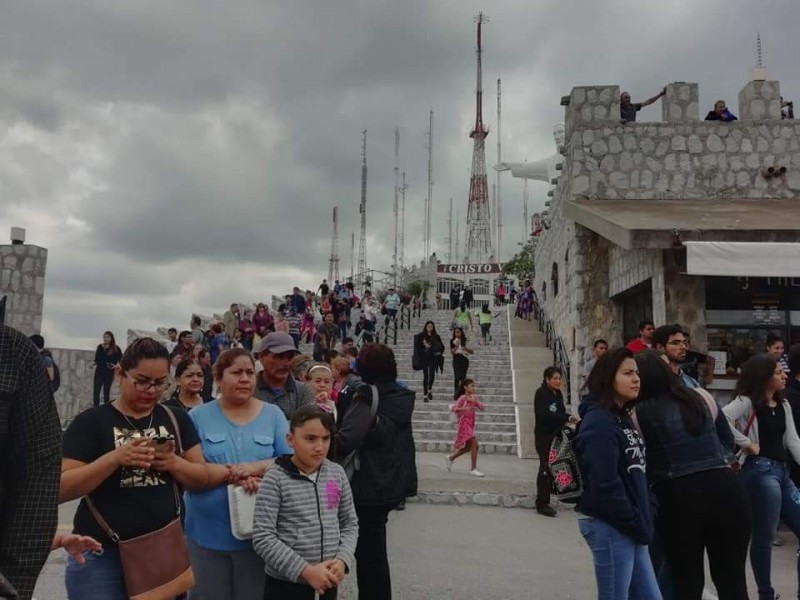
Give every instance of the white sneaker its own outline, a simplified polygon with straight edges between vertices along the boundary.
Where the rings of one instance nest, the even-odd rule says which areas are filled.
[[[448,456],[443,457],[445,458],[446,468],[448,472],[451,472],[452,468],[453,462]]]
[[[484,477],[485,475],[483,473],[476,469],[474,469],[470,471],[470,473],[471,475],[477,477]]]

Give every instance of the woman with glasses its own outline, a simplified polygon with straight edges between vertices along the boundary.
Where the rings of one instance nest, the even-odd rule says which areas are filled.
[[[800,464],[800,443],[790,405],[783,397],[787,376],[775,357],[765,354],[756,354],[742,365],[732,401],[723,408],[741,452],[740,462],[742,482],[749,496],[752,509],[752,537],[750,547],[750,561],[757,587],[759,600],[772,600],[777,597],[771,583],[771,552],[779,517],[796,535],[800,537],[800,493],[790,478],[788,463],[790,457]]]
[[[169,382],[169,354],[164,346],[149,338],[141,338],[129,345],[122,357],[118,371],[120,395],[114,402],[86,410],[74,419],[64,434],[60,503],[82,498],[74,518],[74,533],[95,538],[102,544],[102,552],[84,552],[84,564],[68,556],[65,576],[68,598],[78,600],[124,600],[128,598],[118,547],[90,511],[88,499],[122,541],[157,531],[175,519],[180,507],[176,485],[191,490],[227,481],[229,474],[225,467],[205,464],[197,432],[185,411],[168,409],[157,402]],[[157,438],[180,439],[183,452],[180,456],[174,441],[155,446]]]

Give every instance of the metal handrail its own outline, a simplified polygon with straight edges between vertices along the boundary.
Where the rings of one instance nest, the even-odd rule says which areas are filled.
[[[557,335],[553,322],[547,316],[544,310],[538,303],[536,299],[533,300],[534,314],[537,319],[539,326],[539,330],[545,334],[545,339],[546,345],[553,353],[553,364],[561,369],[563,375],[562,380],[565,386],[566,398],[571,402],[571,380],[570,375],[571,367],[570,356],[566,345],[561,337]]]

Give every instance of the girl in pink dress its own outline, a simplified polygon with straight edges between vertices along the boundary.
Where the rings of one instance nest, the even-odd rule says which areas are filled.
[[[471,457],[471,467],[470,474],[477,477],[484,477],[484,474],[477,469],[477,461],[479,445],[475,436],[475,410],[483,411],[485,407],[474,394],[475,388],[473,379],[465,379],[461,384],[457,401],[449,409],[458,416],[458,424],[457,435],[454,443],[455,453],[446,457],[446,468],[450,472],[454,460],[469,452]]]

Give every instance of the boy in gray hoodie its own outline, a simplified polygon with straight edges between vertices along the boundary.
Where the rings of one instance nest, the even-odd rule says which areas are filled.
[[[256,498],[253,528],[253,548],[265,560],[266,582],[264,599],[269,600],[314,600],[316,592],[321,600],[336,600],[338,586],[352,566],[358,534],[358,522],[349,483],[342,467],[326,459],[335,427],[332,414],[317,405],[304,405],[292,415],[287,440],[294,450],[294,455],[278,458],[263,479]]]

